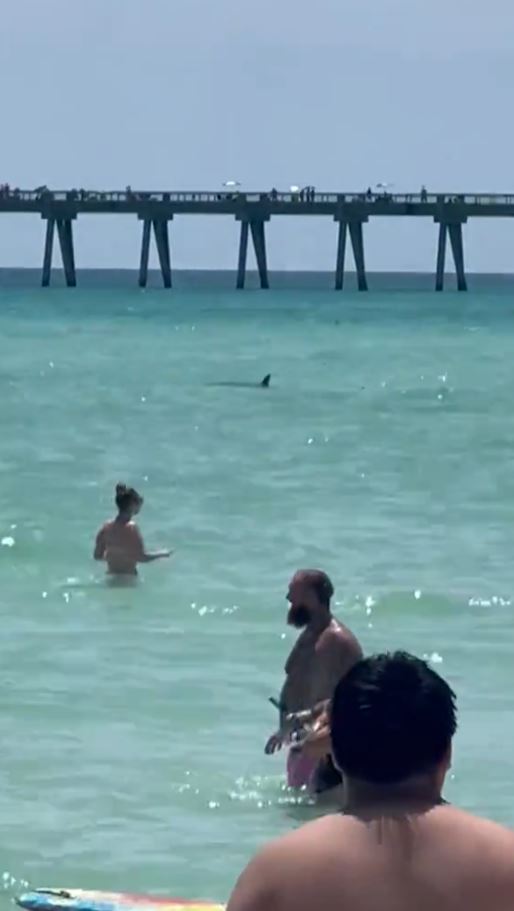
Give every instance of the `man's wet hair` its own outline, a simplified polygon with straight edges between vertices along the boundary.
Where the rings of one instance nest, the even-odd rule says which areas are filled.
[[[121,483],[117,483],[115,490],[115,502],[117,507],[120,512],[125,512],[134,504],[140,504],[144,501],[139,493],[133,488]]]
[[[373,656],[359,661],[340,682],[335,691],[331,712],[331,730],[333,754],[338,767],[348,777],[375,784],[394,784],[431,771],[438,767],[447,754],[457,727],[456,697],[449,684],[424,661],[403,651]]]
[[[308,569],[299,571],[302,579],[312,588],[319,600],[324,606],[329,607],[331,599],[334,594],[334,587],[329,577],[324,571],[316,569]]]

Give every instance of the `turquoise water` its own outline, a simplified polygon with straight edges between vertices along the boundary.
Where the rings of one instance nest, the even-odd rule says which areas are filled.
[[[334,577],[338,612],[358,634],[366,651],[401,646],[430,657],[457,689],[462,719],[448,796],[472,810],[514,823],[514,726],[512,568],[514,545],[514,305],[508,295],[396,294],[339,297],[328,293],[196,293],[4,290],[0,295],[0,362],[2,433],[0,446],[1,698],[3,869],[36,885],[72,885],[225,898],[244,863],[258,845],[313,815],[282,788],[283,759],[264,757],[263,745],[276,720],[267,696],[277,693],[292,632],[285,627],[285,592],[290,573],[300,565],[320,565]],[[175,547],[174,560],[147,567],[137,589],[109,589],[90,557],[95,530],[111,512],[112,487],[121,478],[140,488],[147,500],[140,520],[148,545]],[[257,381],[268,371],[274,375],[270,391],[209,385],[218,381]]]

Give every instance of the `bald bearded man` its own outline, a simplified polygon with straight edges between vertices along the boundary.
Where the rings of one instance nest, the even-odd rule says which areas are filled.
[[[270,755],[285,745],[289,745],[287,764],[287,780],[289,786],[295,788],[308,787],[311,792],[320,793],[338,786],[341,780],[331,761],[329,739],[326,735],[320,745],[309,743],[304,749],[291,742],[292,725],[290,716],[302,713],[305,722],[311,713],[313,717],[329,702],[339,681],[362,656],[361,647],[353,633],[333,616],[330,604],[335,590],[328,575],[320,570],[304,569],[296,572],[289,585],[287,596],[290,605],[287,618],[289,624],[302,631],[290,654],[285,666],[286,679],[279,699],[280,721],[279,729],[273,733],[266,743],[265,752]]]

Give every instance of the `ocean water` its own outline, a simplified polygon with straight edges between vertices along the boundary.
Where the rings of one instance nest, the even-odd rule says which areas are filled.
[[[514,822],[513,556],[514,552],[514,302],[511,292],[483,291],[465,295],[406,292],[340,296],[321,291],[255,292],[111,289],[43,290],[6,287],[0,292],[1,437],[0,442],[0,601],[2,869],[32,884],[95,887],[224,899],[249,856],[262,842],[301,823],[317,811],[283,789],[283,757],[264,757],[263,746],[277,719],[267,697],[277,694],[293,633],[285,626],[287,581],[296,567],[316,564],[332,574],[337,590],[336,612],[357,632],[366,651],[401,647],[429,657],[457,689],[461,724],[447,796],[468,808],[509,824]],[[96,528],[113,513],[112,492],[117,480],[133,483],[146,497],[140,523],[148,545],[174,547],[174,560],[146,567],[136,588],[110,588],[90,556]],[[217,386],[216,382],[255,382],[271,371],[272,389]]]

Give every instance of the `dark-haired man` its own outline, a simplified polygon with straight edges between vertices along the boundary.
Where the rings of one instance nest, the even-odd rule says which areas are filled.
[[[334,588],[328,575],[320,570],[298,570],[289,584],[287,596],[290,605],[286,622],[302,631],[285,665],[286,679],[280,695],[280,727],[268,740],[264,751],[270,755],[289,741],[290,729],[287,716],[299,713],[308,713],[330,700],[338,682],[363,655],[356,637],[332,615],[331,604]],[[289,750],[287,766],[288,785],[295,788],[306,786],[318,793],[336,786],[340,783],[340,775],[334,770],[329,757],[312,748],[312,743],[309,748],[298,749],[293,745]]]
[[[260,851],[240,877],[226,911],[346,911],[511,911],[514,907],[514,833],[490,821],[480,819],[445,803],[441,789],[451,762],[452,741],[456,728],[455,695],[445,681],[424,662],[404,653],[376,656],[360,661],[337,686],[331,706],[331,729],[334,760],[343,774],[345,795],[344,812],[318,819],[281,838]]]

